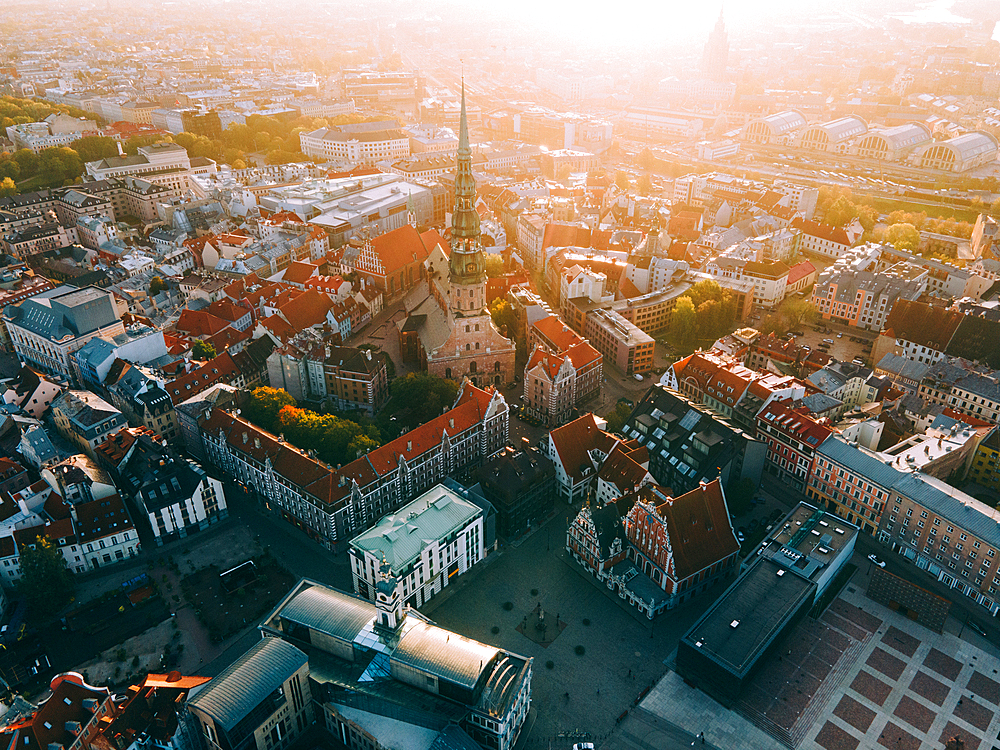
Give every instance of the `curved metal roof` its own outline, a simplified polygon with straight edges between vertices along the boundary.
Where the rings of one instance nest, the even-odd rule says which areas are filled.
[[[488,669],[494,657],[499,653],[498,649],[427,623],[418,623],[405,632],[391,657],[392,661],[470,689],[474,688],[482,673]]]
[[[824,131],[827,135],[829,142],[838,142],[856,136],[863,134],[867,131],[868,127],[867,123],[861,118],[854,116],[848,116],[828,122],[817,124],[809,127],[809,131],[816,129]]]
[[[919,123],[908,123],[903,125],[887,128],[878,129],[871,132],[871,135],[876,135],[881,137],[885,140],[888,150],[896,150],[916,146],[930,141],[932,135],[927,127]]]
[[[312,586],[304,589],[289,600],[276,614],[282,619],[290,621],[350,642],[377,616],[377,607],[369,602],[333,589],[320,586]]]
[[[964,161],[977,157],[990,151],[997,152],[998,147],[997,140],[990,134],[980,131],[974,131],[952,138],[938,145],[943,145],[952,149],[959,160]]]
[[[788,110],[767,116],[760,121],[766,124],[770,129],[773,135],[777,135],[782,134],[806,125],[806,120],[803,114],[795,110]]]
[[[294,646],[278,638],[267,637],[257,643],[247,652],[211,681],[199,692],[190,699],[190,704],[213,718],[215,722],[228,732],[307,662],[307,655]]]

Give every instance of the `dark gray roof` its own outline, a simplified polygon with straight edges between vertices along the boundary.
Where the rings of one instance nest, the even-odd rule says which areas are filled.
[[[1000,548],[1000,511],[990,507],[942,481],[919,472],[912,472],[904,475],[894,484],[893,489],[900,494],[910,499],[964,530],[995,547]]]
[[[688,632],[683,639],[687,645],[723,665],[734,674],[741,675],[751,668],[770,643],[780,635],[803,601],[812,597],[817,585],[768,558],[759,558],[743,575],[741,575]]]
[[[849,443],[839,436],[831,436],[815,452],[865,477],[869,481],[887,489],[893,486],[903,474],[875,456],[871,452]]]
[[[307,662],[307,655],[294,646],[278,638],[264,638],[208,684],[189,701],[190,705],[210,716],[227,731],[231,730],[249,713]]]
[[[342,592],[322,586],[310,586],[296,594],[275,614],[282,619],[290,621],[333,636],[352,643],[358,633],[376,617],[377,609],[374,604]]]

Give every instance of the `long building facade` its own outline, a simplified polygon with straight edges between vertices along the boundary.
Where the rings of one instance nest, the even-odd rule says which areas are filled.
[[[206,459],[237,481],[250,494],[261,499],[272,510],[329,549],[338,550],[355,536],[448,476],[465,476],[506,446],[509,423],[508,405],[497,389],[483,390],[464,382],[452,410],[337,469],[224,409],[215,409],[201,429]]]

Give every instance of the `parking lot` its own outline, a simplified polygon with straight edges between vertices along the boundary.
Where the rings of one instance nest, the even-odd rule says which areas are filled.
[[[871,346],[877,336],[877,332],[860,330],[845,326],[841,326],[822,320],[818,320],[812,325],[802,324],[797,330],[805,335],[796,336],[796,343],[821,351],[825,351],[838,361],[850,362],[856,357],[861,358],[870,367]]]

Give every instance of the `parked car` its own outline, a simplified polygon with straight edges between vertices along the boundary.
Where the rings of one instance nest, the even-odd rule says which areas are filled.
[[[843,333],[841,332],[842,333],[837,333],[837,337],[838,339],[843,337]]]
[[[594,743],[590,742],[583,742],[581,743],[575,743],[572,748],[572,750],[594,750]]]
[[[885,562],[880,560],[876,555],[872,554],[868,556],[868,560],[881,568],[885,568]]]
[[[970,619],[967,622],[968,627],[973,630],[984,638],[988,637],[988,635],[984,628],[975,621]]]
[[[640,382],[644,380],[643,376],[639,373],[635,373],[634,376],[635,380],[640,381]]]
[[[739,543],[743,544],[745,540],[745,536],[743,532],[741,531],[737,531],[736,533],[736,537]]]

